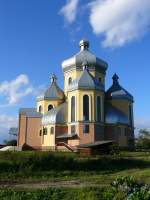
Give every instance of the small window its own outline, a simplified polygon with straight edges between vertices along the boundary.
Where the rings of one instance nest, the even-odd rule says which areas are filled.
[[[50,132],[50,134],[54,134],[54,127],[51,127]]]
[[[43,135],[47,135],[47,128],[44,128],[43,131]]]
[[[83,98],[83,119],[84,121],[88,121],[89,119],[89,96],[88,95],[84,95]]]
[[[49,104],[51,105],[48,105],[48,110],[49,112],[52,108],[53,110],[53,105]]]
[[[42,106],[40,104],[39,108],[39,112],[42,112]]]
[[[122,128],[118,127],[118,135],[121,136],[121,129]]]
[[[101,84],[102,82],[102,78],[100,76],[98,79]]]
[[[69,86],[72,82],[72,78],[70,77],[69,77],[68,82]]]
[[[39,136],[42,136],[42,130],[39,131]]]
[[[89,126],[90,125],[86,124],[84,125],[83,126],[83,133],[88,134],[89,132]]]
[[[71,128],[71,133],[75,133],[75,125],[72,125]]]

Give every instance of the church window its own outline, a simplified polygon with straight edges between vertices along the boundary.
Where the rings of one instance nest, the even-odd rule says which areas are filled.
[[[49,106],[48,104],[48,111],[50,111],[53,107],[54,106],[50,104]]]
[[[71,128],[71,133],[75,133],[75,125],[72,125]]]
[[[97,96],[97,103],[96,101],[97,107],[96,111],[97,115],[97,121],[100,122],[101,122],[101,97],[99,96]]]
[[[87,134],[88,132],[89,134],[89,125],[88,124],[84,124],[83,127],[83,133]]]
[[[100,76],[99,79],[98,79],[101,84],[102,82],[102,78]]]
[[[43,131],[43,135],[47,135],[47,128],[44,128]]]
[[[71,99],[71,122],[74,122],[75,120],[75,96],[72,96]]]
[[[83,120],[87,121],[88,119],[89,121],[89,96],[88,95],[84,95],[83,98]]]
[[[133,106],[129,105],[129,122],[132,127],[133,122],[132,119],[133,121],[132,117],[133,119],[132,114],[132,107]]]
[[[39,108],[39,112],[42,112],[42,106],[40,104]]]
[[[70,77],[69,77],[68,82],[69,86],[72,82],[72,78]]]
[[[42,130],[39,131],[39,136],[42,136]]]
[[[54,127],[51,127],[50,132],[50,134],[54,134]]]

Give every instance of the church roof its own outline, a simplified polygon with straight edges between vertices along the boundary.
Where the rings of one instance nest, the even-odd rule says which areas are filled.
[[[22,114],[29,118],[41,118],[42,116],[43,115],[39,112],[37,112],[36,108],[22,108],[19,110],[19,114]]]
[[[72,68],[77,68],[82,70],[82,65],[84,62],[88,63],[89,69],[96,68],[102,72],[105,73],[106,69],[107,71],[108,64],[104,61],[99,58],[97,58],[94,54],[89,51],[89,41],[85,40],[81,40],[80,43],[80,52],[74,55],[74,56],[63,61],[62,65],[63,71],[67,71],[71,69]]]
[[[128,116],[127,116],[121,111],[114,107],[110,104],[106,104],[105,109],[105,122],[109,124],[119,124],[117,123],[121,124],[125,124],[128,125],[129,123]]]
[[[68,87],[68,91],[71,91],[77,89],[97,89],[103,91],[104,91],[104,85],[101,83],[94,77],[92,75],[88,70],[87,66],[84,66],[84,68],[83,72],[82,72],[80,77],[73,80]]]
[[[52,75],[51,78],[51,84],[45,92],[41,95],[37,97],[37,100],[54,100],[63,99],[64,97],[64,93],[59,87],[56,82],[57,79],[55,75]]]
[[[118,81],[119,77],[118,78],[117,74],[114,74],[112,78],[113,79],[113,83],[112,85],[107,91],[105,97],[106,95],[106,99],[126,99],[133,102],[134,100],[132,95],[126,90],[121,86],[120,85]]]
[[[52,109],[45,114],[43,116],[42,121],[42,125],[54,124],[56,123],[61,124],[66,123],[67,119],[67,103],[62,103],[64,104],[60,104],[59,106]]]

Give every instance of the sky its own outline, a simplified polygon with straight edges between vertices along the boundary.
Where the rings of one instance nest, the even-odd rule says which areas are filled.
[[[150,130],[150,97],[149,93],[150,79],[150,0],[86,0],[0,0],[0,144],[3,140],[8,138],[8,129],[13,126],[18,126],[18,114],[19,108],[26,107],[36,107],[36,96],[42,92],[50,83],[50,77],[52,73],[55,73],[58,79],[58,83],[63,90],[63,76],[61,64],[63,60],[70,57],[79,51],[79,41],[84,38],[90,40],[90,51],[94,53],[100,58],[106,61],[109,65],[106,76],[106,90],[112,85],[112,75],[116,72],[120,78],[120,84],[134,96],[134,113],[136,132],[141,128],[146,128]]]

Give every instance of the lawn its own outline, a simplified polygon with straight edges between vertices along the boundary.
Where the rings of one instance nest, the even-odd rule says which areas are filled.
[[[138,182],[142,182],[150,184],[150,152],[121,152],[120,155],[113,156],[109,155],[104,155],[93,157],[83,157],[77,154],[73,153],[65,153],[43,152],[34,152],[0,152],[0,186],[1,188],[0,199],[6,199],[6,194],[10,196],[8,199],[35,199],[29,196],[34,196],[37,200],[41,195],[45,195],[44,200],[48,194],[51,195],[51,199],[60,199],[61,195],[63,200],[75,195],[77,197],[74,199],[98,199],[98,197],[101,193],[101,200],[104,188],[107,188],[114,179],[119,176],[133,176]],[[22,198],[18,198],[18,195],[22,196]],[[77,198],[79,194],[80,198]]]

